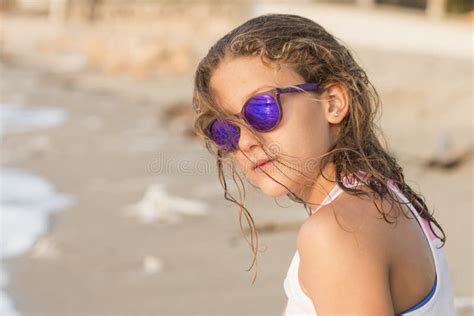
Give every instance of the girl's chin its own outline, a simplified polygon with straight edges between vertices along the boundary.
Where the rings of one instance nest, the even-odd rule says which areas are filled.
[[[271,183],[266,181],[263,181],[265,182],[259,184],[258,186],[262,192],[266,195],[270,197],[279,197],[287,194],[290,192],[283,186],[273,181]]]

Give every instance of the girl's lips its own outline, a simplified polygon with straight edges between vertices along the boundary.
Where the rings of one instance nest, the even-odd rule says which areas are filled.
[[[268,163],[274,161],[270,159],[263,159],[265,160],[260,160],[256,162],[252,168],[252,170],[254,170],[262,167],[267,165]]]

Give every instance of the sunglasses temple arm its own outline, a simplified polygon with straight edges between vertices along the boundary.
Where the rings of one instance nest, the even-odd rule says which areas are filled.
[[[301,84],[294,87],[281,88],[277,88],[277,93],[280,94],[287,93],[298,92],[302,90],[307,91],[312,91],[317,89],[318,88],[318,84],[316,83],[303,83],[305,84]]]

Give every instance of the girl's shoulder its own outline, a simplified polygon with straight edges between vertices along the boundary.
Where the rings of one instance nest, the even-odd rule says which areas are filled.
[[[360,252],[377,250],[375,255],[383,257],[388,261],[389,255],[388,251],[395,235],[395,231],[392,225],[385,220],[380,212],[385,213],[388,219],[392,221],[398,217],[401,209],[398,203],[391,203],[387,199],[379,200],[365,196],[358,196],[343,192],[333,202],[323,206],[314,214],[307,218],[300,228],[298,234],[298,250],[304,252],[306,247],[314,248],[317,244],[331,246],[334,252],[339,248],[356,247],[353,251]],[[371,190],[367,187],[363,185],[357,187],[363,190]]]
[[[334,306],[335,299],[342,311],[358,306],[360,310],[369,313],[367,308],[371,307],[370,313],[377,314],[390,314],[390,293],[387,275],[390,267],[390,235],[388,225],[377,211],[376,207],[370,200],[344,193],[331,203],[323,206],[305,221],[298,232],[297,247],[300,260],[299,264],[300,281],[308,296],[318,303],[318,308]],[[370,293],[363,297],[365,301],[361,301],[360,293]],[[374,306],[373,302],[378,302],[380,306]]]

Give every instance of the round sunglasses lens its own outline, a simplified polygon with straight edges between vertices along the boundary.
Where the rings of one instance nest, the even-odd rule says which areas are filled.
[[[259,131],[267,131],[273,129],[278,123],[280,119],[281,112],[277,102],[273,96],[269,95],[257,95],[249,100],[246,105],[244,112],[244,116],[248,123],[254,128]]]
[[[240,128],[237,126],[229,122],[220,120],[215,120],[212,124],[210,128],[210,134],[213,141],[225,151],[231,151],[236,150],[240,135]]]

